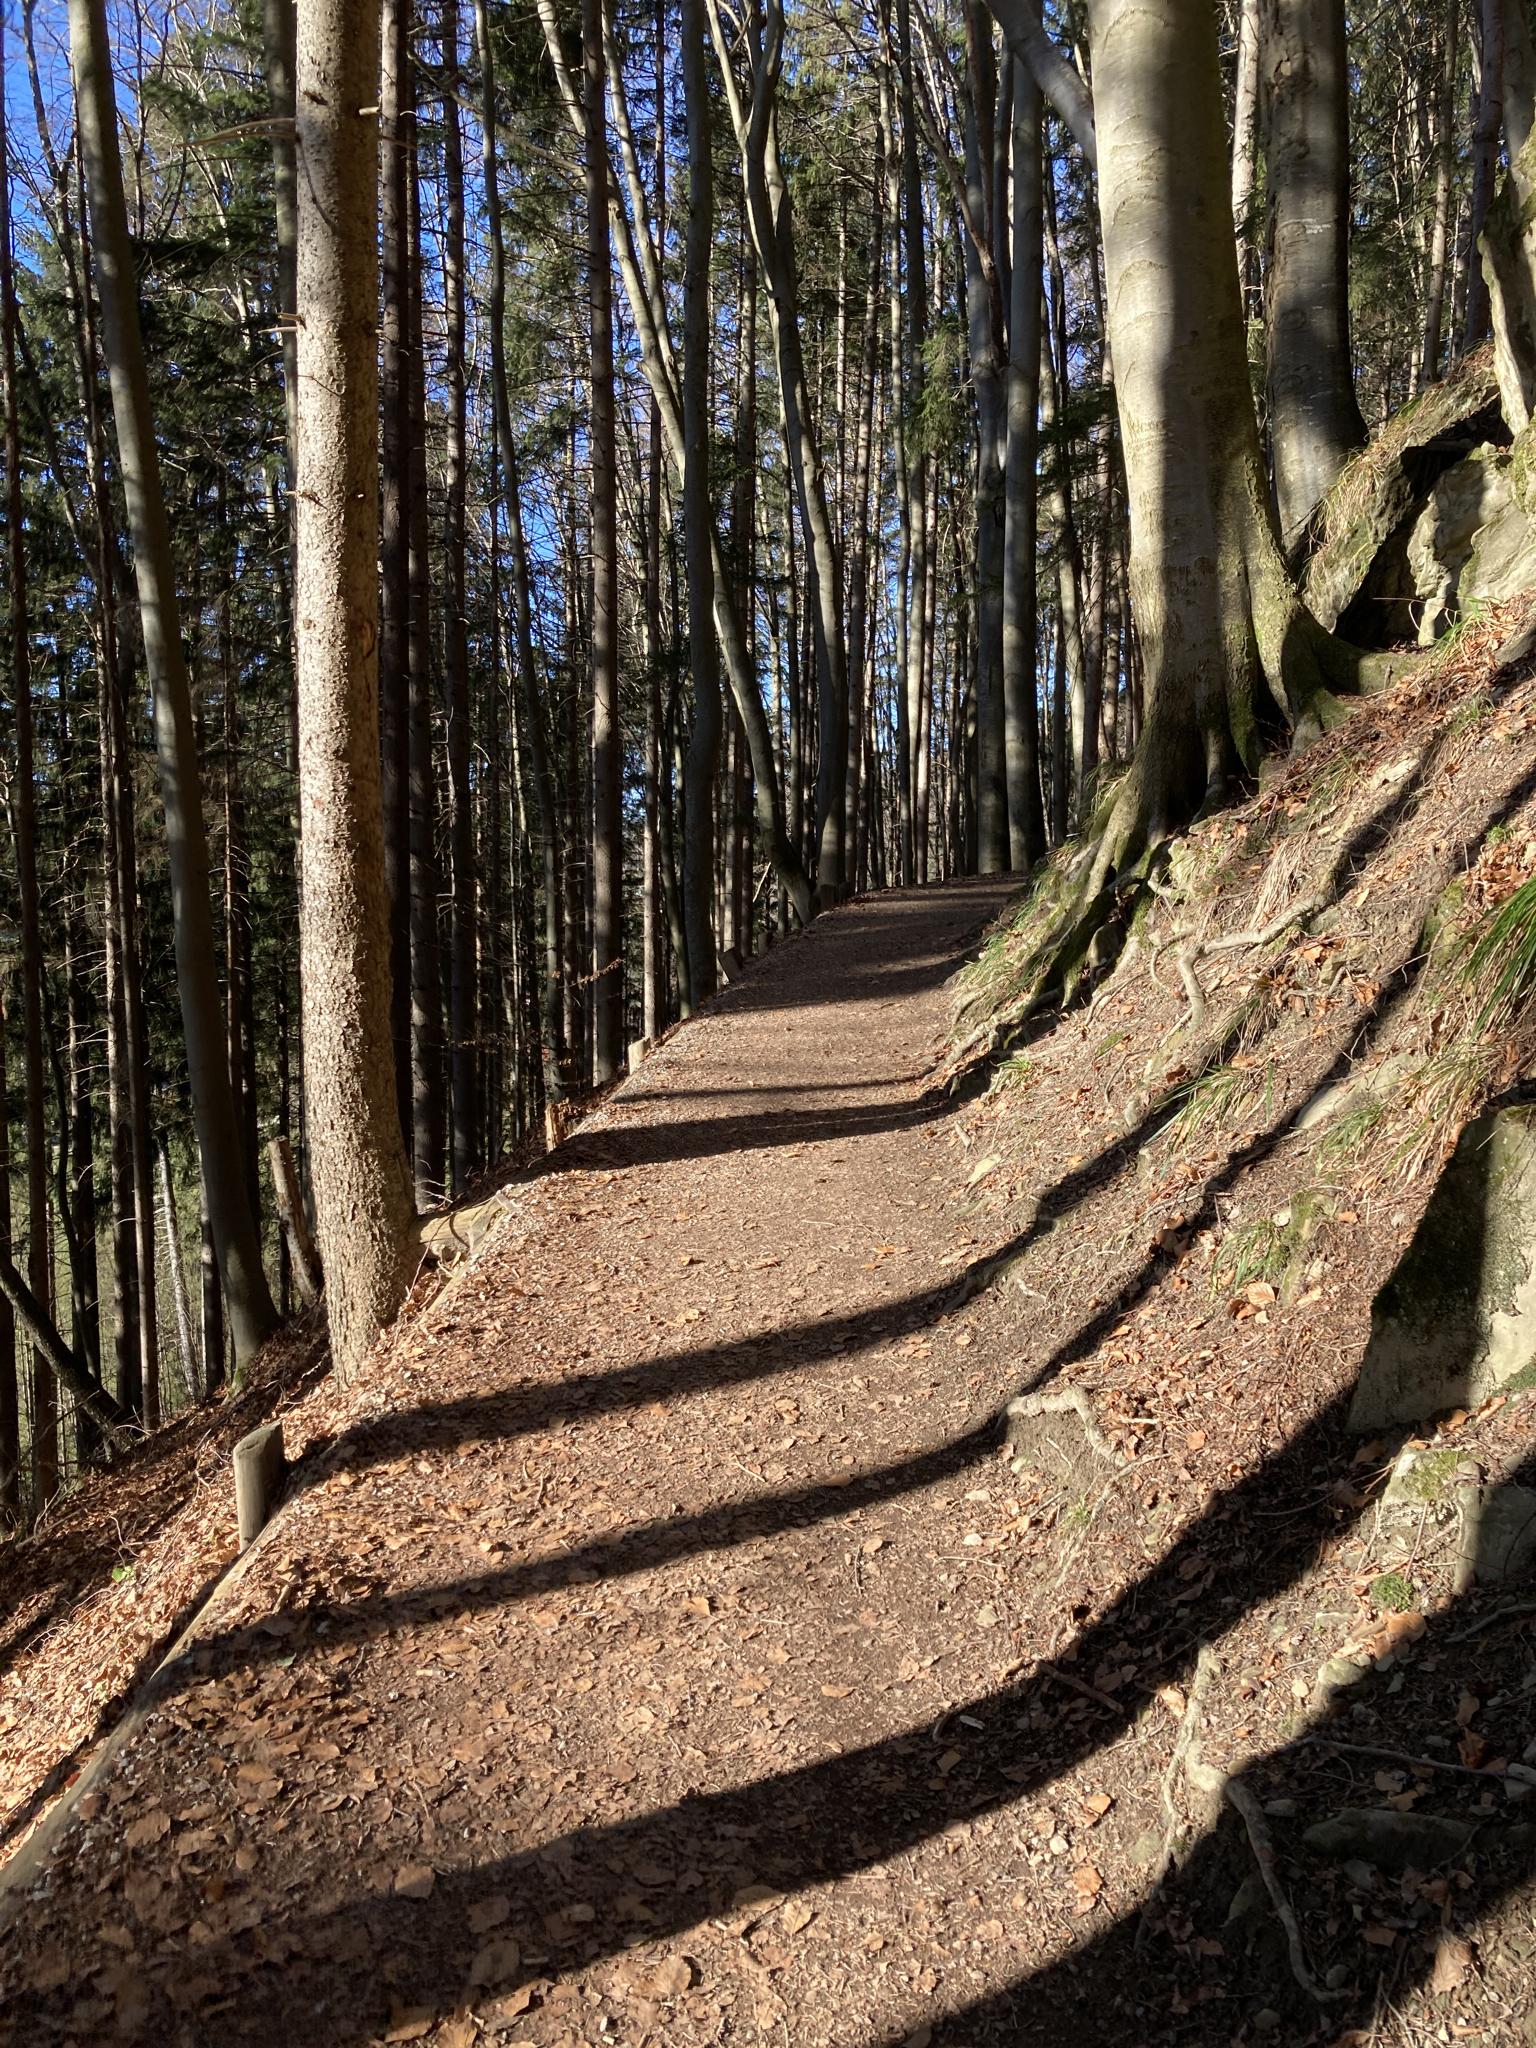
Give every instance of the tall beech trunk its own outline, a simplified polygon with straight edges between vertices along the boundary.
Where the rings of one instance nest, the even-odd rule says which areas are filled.
[[[1365,441],[1365,429],[1354,391],[1349,314],[1349,86],[1344,0],[1264,0],[1261,64],[1269,208],[1267,386],[1276,500],[1283,544],[1293,547],[1349,456]]]
[[[1454,122],[1461,0],[1445,0],[1442,28],[1440,84],[1434,111],[1434,144],[1435,182],[1430,235],[1429,264],[1420,355],[1422,382],[1437,382],[1441,373],[1442,334],[1444,330],[1451,235],[1451,219],[1456,147]]]
[[[1006,411],[999,280],[990,257],[991,183],[997,86],[991,20],[978,0],[966,0],[968,90],[965,123],[965,179],[971,228],[963,235],[967,329],[977,431],[974,486],[977,665],[976,669],[978,866],[981,873],[1005,872],[1010,861],[1003,670],[1004,486]],[[924,758],[919,732],[918,761]]]
[[[1008,59],[1014,70],[1012,110],[1012,229],[1008,371],[1006,383],[1005,526],[1002,596],[1002,669],[1009,866],[1025,873],[1045,850],[1039,769],[1036,693],[1036,562],[1038,527],[1038,415],[1041,344],[1042,183],[1041,158],[1041,95],[1031,72],[1015,58]]]
[[[417,1206],[422,1209],[442,1199],[446,1180],[442,986],[438,910],[440,880],[437,844],[437,794],[433,744],[428,490],[426,467],[426,407],[418,112],[412,71],[406,132],[407,188],[409,223],[407,380],[409,393],[408,579],[409,583],[408,669],[408,767],[411,1024],[412,1147]]]
[[[1492,203],[1498,173],[1499,145],[1503,121],[1503,84],[1506,0],[1482,0],[1476,15],[1480,69],[1472,145],[1472,178],[1467,250],[1467,284],[1460,352],[1465,355],[1487,338],[1490,325],[1490,297],[1476,249]]]
[[[688,213],[685,254],[681,387],[684,434],[683,511],[693,717],[684,768],[683,868],[682,907],[688,959],[687,1008],[693,1008],[715,992],[717,981],[713,895],[715,794],[723,719],[712,621],[715,569],[709,544],[711,512],[709,383],[710,265],[713,231],[713,175],[702,0],[680,0],[680,39],[688,140]]]
[[[277,1323],[246,1188],[223,1033],[192,704],[183,651],[171,548],[151,413],[120,159],[105,0],[69,0],[70,43],[83,159],[89,185],[104,347],[116,421],[120,469],[132,541],[145,655],[151,686],[171,889],[177,975],[192,1101],[220,1270],[239,1360],[246,1361]]]
[[[1125,456],[1131,543],[1130,580],[1145,672],[1145,727],[1137,758],[1121,787],[1089,879],[1127,867],[1222,789],[1234,768],[1256,768],[1262,689],[1299,732],[1315,731],[1329,713],[1328,684],[1353,681],[1355,664],[1302,607],[1279,548],[1269,504],[1249,383],[1234,245],[1228,226],[1228,163],[1214,14],[1198,0],[1154,11],[1135,0],[1094,0],[1090,12],[1108,328]]]
[[[606,81],[602,0],[582,0],[583,93],[590,419],[591,541],[590,683],[592,702],[592,943],[593,1079],[601,1086],[619,1075],[624,1055],[622,751],[618,689],[618,618],[617,462],[610,237],[608,215],[608,158],[605,115]]]
[[[0,365],[4,378],[4,434],[11,696],[15,765],[10,804],[19,905],[23,1110],[27,1204],[27,1280],[38,1301],[48,1301],[51,1259],[48,1219],[48,1166],[42,1006],[43,967],[36,848],[33,722],[26,548],[23,512],[17,352],[18,313],[13,266],[9,160],[5,153],[6,122],[0,113]],[[55,1495],[59,1476],[58,1410],[53,1374],[42,1350],[33,1344],[31,1369],[34,1511]]]
[[[477,911],[474,820],[470,770],[472,735],[466,583],[467,511],[467,437],[464,170],[460,105],[460,16],[458,0],[444,0],[441,16],[444,224],[442,251],[446,334],[446,409],[443,630],[450,820],[451,901],[449,1014],[452,1184],[460,1194],[482,1162],[478,1068]]]
[[[300,720],[300,801],[306,858],[300,929],[310,1162],[333,1354],[341,1373],[353,1371],[403,1296],[407,1275],[404,1249],[412,1215],[411,1183],[395,1096],[389,1001],[389,918],[378,764],[379,475],[377,454],[378,132],[373,106],[379,63],[379,16],[339,0],[300,0],[297,42],[297,130],[300,164],[297,300],[299,311],[297,677]]]
[[[409,620],[410,616],[409,541],[411,430],[409,351],[409,29],[411,0],[383,0],[379,102],[381,157],[381,485],[379,697],[384,872],[390,907],[390,1011],[398,1112],[407,1148],[413,1144],[411,1041]]]
[[[1254,207],[1256,185],[1262,0],[1237,0],[1239,15],[1235,68],[1232,140],[1231,191],[1233,221],[1246,317],[1257,310],[1253,302],[1258,273]]]
[[[533,789],[543,901],[544,969],[542,985],[542,1047],[546,1098],[556,1102],[567,1093],[561,936],[563,916],[558,807],[548,718],[539,685],[532,635],[531,596],[505,357],[505,240],[497,169],[495,76],[486,0],[476,0],[476,43],[481,72],[482,175],[489,211],[490,273],[487,314],[493,417],[513,571],[514,623],[513,657],[521,712],[521,738],[528,755],[528,779]]]

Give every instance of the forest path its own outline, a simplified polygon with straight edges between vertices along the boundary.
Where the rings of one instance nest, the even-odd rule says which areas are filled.
[[[995,1295],[958,1307],[958,1277],[975,1256],[946,1109],[922,1099],[948,1016],[943,984],[1010,891],[994,880],[863,899],[771,955],[658,1053],[564,1148],[476,1260],[403,1329],[304,1460],[308,1479],[180,1661],[162,1703],[72,1821],[5,1946],[10,2038],[222,2043],[519,2040],[899,2042],[1007,1979],[1011,1953],[976,1886],[1005,1898],[1019,1880],[985,1842],[997,1796],[956,1765],[980,1720],[953,1718],[1016,1670],[995,1612],[994,1415],[1011,1367]]]

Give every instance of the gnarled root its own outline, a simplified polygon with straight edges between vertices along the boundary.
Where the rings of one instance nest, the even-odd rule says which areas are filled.
[[[1088,1445],[1097,1455],[1113,1464],[1118,1462],[1113,1449],[1100,1427],[1095,1412],[1087,1395],[1080,1387],[1071,1387],[1041,1393],[1020,1395],[1008,1403],[1005,1413],[1010,1420],[1036,1417],[1051,1414],[1073,1413],[1079,1418]]]

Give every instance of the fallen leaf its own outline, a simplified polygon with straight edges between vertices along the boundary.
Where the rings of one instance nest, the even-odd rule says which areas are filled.
[[[1457,1726],[1467,1728],[1482,1706],[1480,1698],[1469,1690],[1463,1690],[1459,1700],[1456,1715]]]
[[[411,2008],[399,2011],[382,2038],[387,2044],[403,2043],[422,2039],[432,2028],[435,2022],[435,2014],[428,2008]]]
[[[1378,1923],[1368,1926],[1364,1930],[1364,1940],[1369,1944],[1384,1948],[1390,1948],[1395,1944],[1396,1934],[1394,1930]]]
[[[792,1901],[785,1906],[782,1916],[782,1921],[785,1931],[792,1935],[803,1931],[815,1917],[814,1909],[798,1901]]]
[[[126,1846],[136,1848],[148,1846],[162,1839],[168,1834],[170,1827],[169,1816],[161,1809],[156,1808],[143,1815],[129,1826],[124,1835]]]
[[[521,1951],[519,1943],[511,1937],[498,1936],[483,1945],[477,1952],[471,1964],[468,1980],[471,1989],[493,1987],[516,1975],[521,1963]]]
[[[1458,1937],[1442,1932],[1437,1943],[1431,1980],[1431,1988],[1434,1993],[1444,1995],[1455,1991],[1460,1987],[1470,1967],[1471,1955],[1467,1943]]]
[[[1102,1818],[1111,1808],[1114,1802],[1112,1795],[1102,1792],[1087,1795],[1082,1802],[1083,1809],[1095,1820]]]
[[[638,1969],[629,1979],[631,1989],[640,1997],[655,2001],[678,1998],[689,1989],[693,1981],[693,1966],[686,1956],[674,1955],[664,1959],[652,1970]]]
[[[468,1927],[475,1934],[483,1934],[503,1924],[510,1916],[510,1901],[505,1895],[493,1894],[471,1905],[466,1916]]]
[[[408,1864],[403,1866],[396,1872],[392,1889],[397,1896],[413,1899],[425,1899],[431,1892],[435,1883],[435,1873],[429,1866]]]

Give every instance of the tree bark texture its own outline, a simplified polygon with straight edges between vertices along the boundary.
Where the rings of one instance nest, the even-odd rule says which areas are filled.
[[[301,810],[306,859],[300,930],[310,1157],[333,1352],[339,1372],[353,1371],[398,1306],[407,1281],[405,1247],[412,1214],[411,1183],[398,1116],[390,1025],[389,924],[378,764],[377,223],[378,132],[373,107],[379,59],[377,17],[342,0],[300,0],[297,53],[299,394],[297,623]]]

